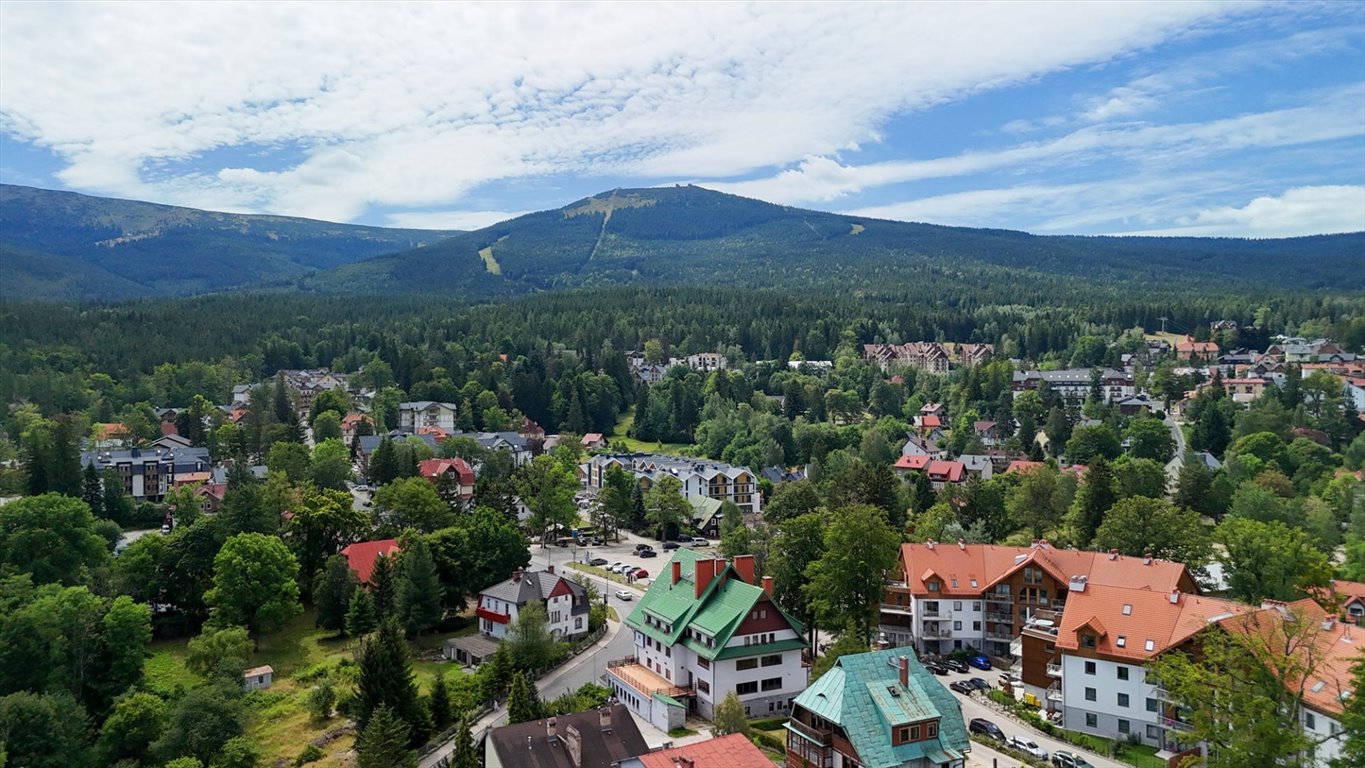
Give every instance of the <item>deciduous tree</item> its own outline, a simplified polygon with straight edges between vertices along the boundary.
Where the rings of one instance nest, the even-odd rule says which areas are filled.
[[[825,534],[823,555],[806,569],[808,583],[803,587],[823,626],[852,625],[865,639],[869,639],[885,587],[885,572],[895,565],[900,538],[890,527],[882,510],[866,505],[857,505],[837,510]]]
[[[1134,497],[1118,501],[1108,512],[1094,539],[1093,546],[1101,550],[1116,549],[1122,555],[1139,557],[1149,553],[1158,558],[1184,563],[1193,569],[1201,569],[1211,558],[1212,553],[1210,536],[1196,513],[1178,508],[1166,500]]]
[[[228,538],[214,560],[214,586],[204,595],[216,623],[241,625],[254,632],[271,631],[302,611],[297,581],[299,574],[298,561],[279,538],[247,532]]]

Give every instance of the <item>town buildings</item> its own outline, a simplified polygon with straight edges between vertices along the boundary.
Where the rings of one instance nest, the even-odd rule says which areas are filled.
[[[400,402],[398,409],[399,423],[398,427],[401,432],[417,434],[422,427],[436,428],[447,434],[456,432],[456,422],[457,406],[452,403],[429,401]]]
[[[418,465],[419,474],[438,487],[443,484],[453,493],[453,498],[446,501],[456,500],[467,503],[472,499],[475,483],[475,472],[467,462],[459,458],[434,458],[421,461]]]
[[[589,458],[583,469],[586,484],[589,488],[600,489],[611,467],[618,467],[634,475],[646,490],[665,476],[676,477],[682,485],[681,493],[685,497],[704,497],[734,502],[745,515],[758,515],[761,511],[761,498],[757,485],[757,476],[751,470],[711,460],[649,453],[629,453],[625,454],[598,454]]]
[[[626,620],[626,627],[633,633],[635,649],[633,656],[608,663],[608,687],[631,711],[666,731],[678,726],[690,712],[710,719],[717,703],[734,690],[750,717],[786,714],[795,696],[807,687],[807,670],[802,663],[802,626],[783,612],[772,599],[770,577],[756,585],[753,556],[737,556],[730,562],[685,548],[677,550]]]
[[[863,349],[864,358],[879,365],[884,370],[898,364],[938,374],[945,374],[953,367],[972,367],[990,359],[995,351],[992,344],[950,343],[919,341],[896,345],[890,344],[864,344]]]
[[[1016,393],[1027,390],[1037,390],[1045,383],[1065,400],[1074,405],[1082,404],[1090,393],[1093,377],[1098,370],[1100,393],[1105,403],[1111,403],[1129,398],[1137,394],[1133,374],[1109,368],[1101,369],[1072,369],[1049,371],[1015,371],[1012,376],[1012,390]]]
[[[543,571],[516,571],[506,580],[480,591],[476,611],[480,632],[490,638],[501,639],[506,636],[508,625],[515,620],[528,603],[537,602],[545,608],[546,628],[554,639],[559,640],[585,635],[588,631],[589,597],[584,587],[556,573],[552,565]]]
[[[209,479],[213,469],[207,448],[189,446],[163,438],[148,447],[127,449],[83,452],[80,459],[82,467],[93,465],[102,476],[112,469],[122,482],[124,493],[137,502],[160,502],[167,492],[178,485],[178,480],[192,474],[201,477],[201,481]]]
[[[691,743],[684,746],[662,749],[620,762],[617,768],[773,768],[773,762],[745,735],[736,733]]]
[[[494,728],[485,742],[485,768],[613,768],[625,760],[648,752],[648,746],[628,711],[619,703],[598,709]]]
[[[894,649],[841,656],[833,667],[796,698],[787,727],[786,768],[807,768],[811,766],[862,766],[866,768],[955,768],[963,765],[971,746],[957,699],[905,649]]]
[[[349,566],[356,575],[360,584],[368,586],[372,577],[377,559],[381,556],[394,557],[401,547],[396,539],[384,539],[352,543],[339,552],[346,559]]]

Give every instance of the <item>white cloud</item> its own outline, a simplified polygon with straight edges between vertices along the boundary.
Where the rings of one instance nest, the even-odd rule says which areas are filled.
[[[1365,231],[1365,186],[1329,185],[1292,188],[1277,196],[1260,196],[1241,207],[1221,206],[1202,210],[1196,215],[1179,219],[1176,226],[1157,229],[1122,233],[1131,234],[1175,236],[1226,236],[1267,238]]]
[[[468,211],[453,210],[443,211],[400,212],[387,215],[388,226],[403,228],[448,230],[476,230],[530,213],[532,211]]]
[[[550,173],[621,174],[660,178],[732,177],[809,158],[810,170],[833,178],[825,184],[866,185],[819,161],[878,138],[890,117],[1069,68],[1103,63],[1246,13],[1248,6],[1222,3],[792,4],[303,4],[7,3],[0,31],[0,107],[6,132],[54,152],[68,164],[59,177],[73,188],[154,200],[349,220],[373,206],[418,208],[453,204],[483,183]],[[242,146],[277,147],[301,159],[255,164],[207,159]],[[184,163],[192,172],[151,172]]]

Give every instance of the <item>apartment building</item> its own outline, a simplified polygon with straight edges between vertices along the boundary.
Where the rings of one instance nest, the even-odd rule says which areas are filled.
[[[626,454],[601,454],[592,456],[582,468],[587,487],[600,490],[611,467],[618,467],[634,475],[643,488],[647,489],[668,474],[676,478],[682,483],[682,495],[687,498],[700,497],[733,501],[745,515],[761,514],[761,497],[757,485],[757,475],[749,469],[709,460],[649,453],[630,453]]]
[[[635,645],[633,656],[608,663],[607,681],[615,696],[635,713],[665,731],[678,726],[689,713],[710,719],[717,703],[733,690],[751,718],[787,714],[795,696],[807,687],[807,670],[802,663],[802,626],[784,613],[772,599],[770,576],[756,584],[753,556],[737,556],[731,562],[687,549],[677,550],[626,620]]]
[[[207,448],[188,446],[163,438],[147,448],[134,448],[122,450],[90,451],[81,453],[81,467],[92,465],[102,476],[112,468],[122,482],[124,493],[138,502],[160,502],[168,491],[177,485],[177,478],[184,478],[190,475],[205,475],[213,470]]]
[[[898,567],[891,576],[881,605],[880,638],[894,646],[913,645],[921,652],[944,653],[971,647],[1003,661],[1018,656],[1015,642],[1026,623],[1042,612],[1060,612],[1065,606],[1074,575],[1083,577],[1091,584],[1141,587],[1164,594],[1175,588],[1190,593],[1197,591],[1196,583],[1184,565],[1153,558],[1124,557],[1116,552],[1103,553],[1055,548],[1044,539],[1025,547],[933,542],[902,544]]]
[[[1068,369],[1052,371],[1015,371],[1012,376],[1012,389],[1015,393],[1038,389],[1045,383],[1064,399],[1073,404],[1081,404],[1089,395],[1094,369]],[[1099,371],[1101,392],[1106,403],[1116,402],[1132,397],[1137,393],[1133,373],[1106,368]]]
[[[406,433],[418,433],[421,428],[435,428],[447,434],[456,432],[456,422],[457,406],[453,403],[426,401],[401,402],[398,409],[399,421],[399,430]]]

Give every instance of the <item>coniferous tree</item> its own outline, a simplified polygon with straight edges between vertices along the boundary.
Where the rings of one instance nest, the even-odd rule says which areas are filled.
[[[380,554],[376,558],[369,583],[371,596],[373,600],[376,617],[381,621],[393,615],[395,610],[396,604],[397,581],[398,577],[396,560],[394,556]]]
[[[103,485],[99,474],[93,464],[87,464],[83,472],[83,487],[82,498],[90,507],[92,515],[96,518],[105,518]]]
[[[372,484],[376,486],[381,486],[397,478],[399,474],[398,459],[395,446],[392,441],[385,437],[381,441],[372,454],[368,466],[368,475]]]
[[[478,752],[473,741],[470,722],[466,719],[462,719],[458,731],[455,736],[455,748],[450,759],[448,768],[480,768],[480,761]]]
[[[378,620],[373,599],[370,594],[363,586],[357,585],[352,595],[344,621],[345,632],[348,636],[359,638],[372,632],[378,627]]]
[[[133,506],[131,499],[125,494],[125,486],[116,469],[111,467],[104,471],[102,481],[102,509],[104,517],[122,525],[126,524],[132,516]]]
[[[443,616],[443,591],[428,545],[419,537],[414,537],[405,546],[402,555],[395,604],[397,615],[409,636],[414,636],[435,626],[440,622]]]
[[[357,725],[363,731],[373,715],[381,706],[391,709],[411,730],[409,744],[414,745],[422,743],[429,731],[429,722],[415,684],[407,647],[400,626],[392,619],[382,622],[376,634],[363,639],[356,663],[360,669],[357,700]]]
[[[24,456],[23,465],[27,482],[27,493],[31,496],[38,496],[52,489],[53,452],[50,432],[34,426],[24,438]]]
[[[64,495],[77,498],[81,497],[83,489],[79,450],[70,426],[65,419],[59,419],[52,433],[52,462],[49,479],[50,489]]]
[[[387,706],[381,706],[376,709],[356,739],[356,756],[358,768],[414,768],[417,764],[415,756],[408,746],[412,742],[410,726],[397,713]]]
[[[1104,520],[1105,515],[1118,499],[1114,489],[1113,474],[1108,461],[1103,456],[1096,456],[1088,466],[1082,483],[1076,494],[1072,510],[1073,527],[1078,547],[1085,547],[1089,545]]]
[[[543,711],[543,706],[530,679],[528,674],[516,674],[513,678],[508,700],[508,723],[513,724],[541,719]]]
[[[448,685],[444,671],[438,670],[432,679],[429,697],[429,707],[431,715],[433,728],[438,731],[445,729],[453,722],[454,714]]]
[[[334,555],[328,559],[323,571],[319,573],[313,595],[313,600],[317,613],[315,623],[317,627],[344,632],[351,601],[359,582],[345,558],[339,555]]]

